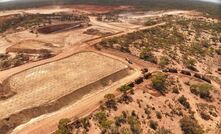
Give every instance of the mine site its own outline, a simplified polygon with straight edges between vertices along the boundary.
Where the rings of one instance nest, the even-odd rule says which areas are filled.
[[[217,18],[196,10],[189,10],[175,9],[146,11],[131,5],[121,5],[117,6],[86,4],[72,4],[68,5],[51,5],[24,9],[0,10],[0,134],[221,134],[221,19]]]

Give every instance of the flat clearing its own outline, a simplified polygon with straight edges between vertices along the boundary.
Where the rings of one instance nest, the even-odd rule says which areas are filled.
[[[41,53],[42,50],[47,50],[55,52],[59,49],[59,46],[57,46],[53,44],[37,40],[24,40],[20,42],[19,42],[16,44],[7,48],[6,51],[7,52],[19,52],[23,53],[22,52],[34,54],[35,52],[36,54]]]
[[[62,8],[62,9],[58,6],[52,6],[54,7],[46,8],[38,8],[26,9],[12,10],[2,11],[0,12],[0,16],[5,16],[18,14],[29,13],[35,14],[38,13],[43,14],[47,14],[61,12],[67,12],[72,10],[68,8]]]
[[[94,5],[80,4],[82,5],[77,5],[63,6],[61,7],[69,8],[73,8],[73,9],[89,13],[105,13],[110,12],[116,10],[128,10],[132,8],[131,6],[104,6]]]
[[[97,29],[102,32],[109,32],[113,33],[113,34],[118,32],[123,29],[115,29],[111,28],[114,26],[104,25],[105,26],[101,25],[106,23],[100,23],[98,24],[93,24],[93,25],[86,28],[78,28],[65,31],[47,34],[40,34],[40,32],[37,36],[36,34],[32,33],[28,30],[7,34],[4,36],[0,36],[0,52],[2,53],[6,52],[7,48],[9,48],[8,50],[15,49],[19,48],[20,50],[25,49],[39,49],[43,47],[52,51],[61,51],[65,49],[65,48],[69,48],[77,45],[81,46],[83,42],[99,37],[99,35],[92,35],[84,34],[84,32],[88,29]],[[51,46],[47,46],[43,45],[46,43],[54,44]],[[41,43],[37,43],[40,42],[44,42],[43,44]]]
[[[128,66],[119,61],[91,52],[83,52],[74,55],[68,58],[67,58],[47,64],[30,69],[17,74],[11,77],[6,81],[12,91],[16,92],[17,94],[10,98],[6,100],[0,102],[0,106],[1,108],[0,113],[0,117],[3,118],[7,117],[12,114],[21,111],[21,110],[48,103],[59,98],[68,94],[91,83],[93,83],[105,77],[112,75],[112,74],[128,68]]]
[[[116,10],[130,10],[133,8],[130,6],[108,6],[94,5],[81,4],[77,5],[69,5],[51,6],[47,6],[39,8],[26,9],[12,10],[4,11],[0,12],[0,16],[5,16],[13,14],[26,13],[30,13],[34,14],[38,13],[42,14],[46,14],[60,12],[69,12],[73,10],[81,11],[87,13],[104,13]]]

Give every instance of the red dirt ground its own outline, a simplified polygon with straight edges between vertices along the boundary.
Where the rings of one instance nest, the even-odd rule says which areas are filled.
[[[64,7],[73,8],[77,10],[80,10],[85,11],[91,13],[105,13],[116,10],[129,10],[133,8],[130,6],[108,6],[92,5],[69,5],[71,6],[66,6]]]

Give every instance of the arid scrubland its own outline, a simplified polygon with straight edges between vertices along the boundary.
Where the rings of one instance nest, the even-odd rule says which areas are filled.
[[[65,5],[58,8],[52,6],[41,8],[0,12],[0,53],[0,107],[0,133],[7,134],[7,133],[18,134],[28,133],[85,134],[165,134],[219,134],[221,130],[221,97],[221,20],[209,16],[197,11],[177,10],[143,11],[130,6]]]

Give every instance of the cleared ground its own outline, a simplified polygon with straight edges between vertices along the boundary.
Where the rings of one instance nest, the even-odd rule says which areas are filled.
[[[59,46],[57,46],[53,44],[45,42],[44,42],[37,40],[25,40],[23,41],[22,41],[12,46],[7,48],[6,51],[7,52],[18,52],[33,53],[31,54],[35,53],[38,54],[36,53],[40,53],[41,50],[47,50],[52,51],[56,53],[57,52],[58,54]]]
[[[31,107],[38,106],[42,104],[47,103],[70,93],[77,89],[97,81],[102,78],[106,77],[114,73],[127,68],[127,65],[113,59],[91,52],[82,52],[84,53],[79,53],[68,58],[58,61],[41,66],[30,69],[13,76],[8,79],[7,83],[9,83],[11,90],[16,92],[16,95],[4,101],[1,101],[0,104],[1,109],[0,112],[0,117],[5,118],[11,114]]]

